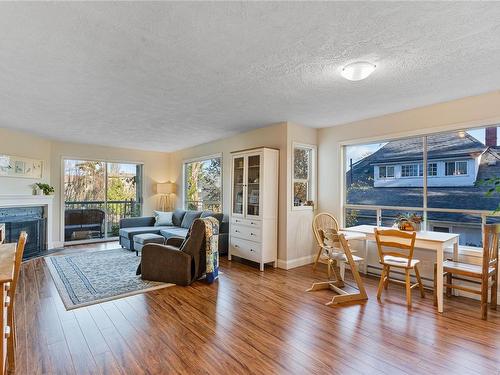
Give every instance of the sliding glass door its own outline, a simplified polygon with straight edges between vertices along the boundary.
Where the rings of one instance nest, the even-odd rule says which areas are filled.
[[[65,203],[64,226],[64,234],[65,242],[98,240],[117,237],[119,229],[119,223],[121,218],[140,216],[142,212],[142,164],[122,163],[99,161],[64,159],[64,195]]]

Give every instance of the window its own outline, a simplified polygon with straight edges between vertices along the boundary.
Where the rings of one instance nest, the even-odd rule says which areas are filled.
[[[395,170],[394,166],[382,166],[380,167],[379,168],[379,178],[394,178],[394,170]]]
[[[460,234],[460,246],[482,247],[481,224],[496,219],[494,212],[500,205],[500,193],[495,189],[500,179],[500,165],[497,152],[498,145],[497,138],[498,129],[496,125],[488,128],[478,128],[460,132],[456,131],[409,138],[395,139],[383,142],[344,146],[344,163],[345,173],[343,225],[348,226],[366,224],[392,226],[398,215],[414,213],[425,218],[422,229],[456,233]],[[402,178],[387,179],[389,165],[397,165],[395,176]],[[432,159],[427,165],[427,177],[424,173],[423,162],[428,156]],[[455,160],[449,160],[451,154]]]
[[[184,177],[183,190],[184,208],[191,210],[210,210],[214,212],[222,212],[222,158],[219,154],[215,156],[186,161],[184,164]]]
[[[315,154],[315,146],[308,145],[294,144],[293,161],[293,179],[292,183],[293,191],[293,198],[292,207],[312,207],[314,199],[314,170],[315,164],[314,160]]]
[[[428,163],[427,174],[429,176],[437,176],[437,163]]]
[[[402,165],[401,168],[401,177],[415,177],[419,175],[418,172],[418,165],[416,164],[409,164],[407,165]]]
[[[465,161],[454,161],[452,162],[446,162],[445,165],[445,172],[446,176],[468,175],[467,168],[467,162]]]
[[[143,199],[142,188],[142,164],[119,163],[102,161],[63,159],[64,168],[63,175],[65,208],[64,219],[64,242],[91,240],[114,237],[118,237],[121,218],[141,216]]]
[[[428,163],[427,174],[429,176],[437,176],[437,163]],[[419,164],[419,176],[422,177],[423,175],[423,164]]]

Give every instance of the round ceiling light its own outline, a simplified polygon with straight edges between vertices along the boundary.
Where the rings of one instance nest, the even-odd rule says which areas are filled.
[[[341,75],[345,78],[351,81],[359,81],[364,79],[371,75],[376,68],[376,65],[372,64],[368,62],[355,62],[345,66],[341,71]]]

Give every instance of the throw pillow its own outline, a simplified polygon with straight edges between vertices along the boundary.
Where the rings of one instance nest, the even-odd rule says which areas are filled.
[[[173,213],[171,212],[154,211],[155,221],[155,226],[171,226],[173,225],[172,218]]]
[[[200,217],[202,212],[200,211],[186,211],[186,212],[183,218],[181,225],[182,228],[187,228],[188,230],[191,226],[194,220]]]

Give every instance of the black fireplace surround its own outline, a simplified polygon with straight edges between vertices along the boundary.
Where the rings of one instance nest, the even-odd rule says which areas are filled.
[[[6,230],[5,239],[5,243],[17,242],[21,232],[26,231],[28,235],[27,243],[26,244],[23,259],[27,259],[42,255],[47,251],[47,219],[45,216],[45,208],[42,206],[34,207],[12,207],[0,208],[0,223],[5,223]]]

